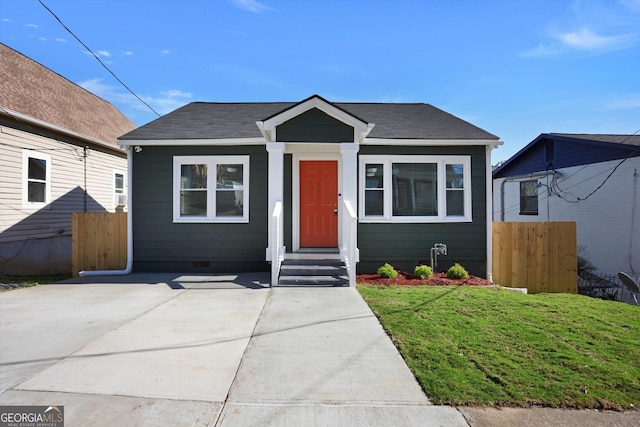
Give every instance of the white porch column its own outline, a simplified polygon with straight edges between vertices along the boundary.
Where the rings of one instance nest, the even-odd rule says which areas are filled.
[[[357,238],[357,228],[357,220],[351,221],[344,209],[343,201],[349,202],[352,208],[357,212],[358,180],[358,169],[357,154],[360,146],[356,143],[341,143],[340,147],[341,159],[342,184],[340,190],[339,205],[341,222],[340,227],[339,244],[340,248],[341,258],[344,262],[345,257],[349,258],[351,270],[350,275],[350,282],[355,283],[355,264],[359,258],[357,246],[357,241],[350,241]],[[352,250],[354,253],[347,253]]]
[[[357,171],[358,167],[357,162],[357,154],[359,150],[359,145],[355,143],[341,143],[340,150],[342,158],[342,188],[341,195],[343,200],[350,201],[355,208],[357,205]]]
[[[266,148],[268,155],[268,212],[266,212],[267,217],[270,219],[275,207],[277,201],[283,201],[284,187],[284,154],[285,144],[281,142],[266,142]],[[272,261],[272,249],[270,246],[273,239],[272,221],[268,220],[268,246],[266,249],[266,261]],[[283,220],[281,215],[280,222],[280,230],[283,230]],[[283,236],[280,236],[280,241],[283,241]]]

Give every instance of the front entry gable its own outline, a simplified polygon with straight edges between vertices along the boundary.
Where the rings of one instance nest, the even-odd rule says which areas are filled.
[[[300,114],[281,124],[276,127],[276,137],[279,142],[306,142],[337,143],[353,141],[354,135],[354,127],[334,118],[317,108],[313,108]]]
[[[304,100],[261,121],[257,121],[256,124],[267,141],[274,142],[350,142],[360,143],[369,133],[373,129],[374,125],[331,103],[316,94]]]

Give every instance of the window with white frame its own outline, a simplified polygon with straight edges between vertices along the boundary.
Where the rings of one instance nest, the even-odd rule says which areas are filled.
[[[44,206],[50,202],[51,182],[51,156],[39,153],[29,150],[23,150],[23,207],[40,207]]]
[[[174,217],[174,222],[249,222],[249,156],[175,156],[174,161],[173,179],[174,193],[173,201]]]
[[[370,222],[461,222],[471,221],[471,169],[470,156],[393,156],[365,155],[360,157],[360,220]]]
[[[127,206],[127,196],[125,182],[125,176],[124,172],[115,170],[114,173],[114,187],[114,204],[115,208]]]

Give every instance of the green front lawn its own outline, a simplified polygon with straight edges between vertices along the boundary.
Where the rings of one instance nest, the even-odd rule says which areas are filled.
[[[359,291],[378,317],[431,401],[436,404],[521,406],[538,405],[554,407],[622,409],[637,407],[640,403],[640,307],[570,294],[546,294],[526,295],[498,288],[458,287],[392,286],[358,285]]]

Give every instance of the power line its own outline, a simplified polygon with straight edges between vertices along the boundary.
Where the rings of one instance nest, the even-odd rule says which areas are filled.
[[[637,148],[634,150],[630,150],[628,154],[619,162],[614,166],[609,174],[605,178],[596,188],[584,197],[575,196],[577,200],[570,200],[563,195],[565,191],[560,188],[555,169],[553,169],[554,174],[551,183],[550,191],[558,197],[570,203],[577,203],[586,200],[602,188],[620,166],[627,160],[639,151]],[[635,132],[627,136],[626,138],[619,142],[619,144],[623,144],[632,137],[640,133],[640,128]],[[590,177],[574,185],[574,186],[587,181]]]
[[[95,59],[127,90],[142,103],[146,106],[154,113],[159,117],[162,117],[158,112],[127,86],[106,64],[100,59],[98,55],[91,50],[77,35],[72,32],[52,10],[41,0],[39,0],[39,3],[61,24],[63,28],[77,40],[86,50],[90,52]]]
[[[623,163],[640,151],[640,148],[631,149],[628,154],[613,167],[583,179],[563,189],[559,185],[559,177],[565,182],[570,178],[587,168],[594,165],[590,163],[585,165],[568,176],[562,176],[554,169],[552,169],[552,177],[549,185],[541,184],[547,187],[547,195],[538,197],[540,202],[547,200],[553,195],[569,203],[576,204],[587,199],[601,189]],[[564,193],[571,188],[575,187],[599,176],[609,172],[602,182],[598,185],[590,193],[583,197],[574,196],[576,200],[570,200]],[[518,210],[521,206],[517,203],[508,207],[493,211],[494,214],[512,212]],[[640,128],[637,131],[625,137],[619,144],[623,144],[632,137],[640,133]]]

